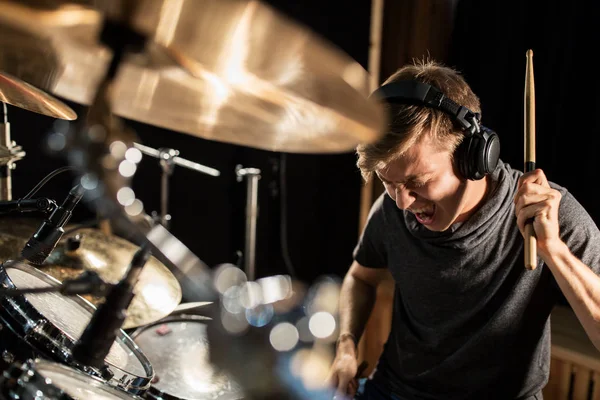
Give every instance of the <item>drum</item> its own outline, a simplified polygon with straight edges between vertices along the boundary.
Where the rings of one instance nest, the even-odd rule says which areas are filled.
[[[15,363],[5,371],[0,382],[0,397],[9,400],[121,400],[135,400],[141,398],[113,387],[100,379],[67,366],[46,360],[39,359],[29,361],[25,363]]]
[[[149,387],[154,374],[153,369],[147,358],[130,337],[124,331],[120,331],[105,360],[107,367],[100,371],[78,363],[72,357],[71,350],[91,319],[95,308],[91,303],[79,296],[68,297],[57,293],[42,293],[0,298],[0,350],[2,354],[0,367],[3,371],[15,361],[24,362],[30,359],[43,358],[64,364],[89,374],[102,378],[110,384],[133,394],[143,394]],[[31,266],[23,263],[7,262],[0,266],[0,284],[7,288],[28,288],[58,285],[59,281]]]
[[[207,326],[211,319],[207,317],[194,315],[178,315],[167,317],[161,320],[137,329],[130,335],[147,356],[154,367],[155,378],[151,387],[144,396],[146,399],[159,400],[236,400],[243,399],[242,389],[226,376],[214,370],[209,361],[208,355]]]

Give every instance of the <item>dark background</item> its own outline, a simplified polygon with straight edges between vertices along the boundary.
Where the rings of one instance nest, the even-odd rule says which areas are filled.
[[[592,60],[598,41],[595,2],[575,1],[568,4],[536,1],[429,1],[387,0],[386,9],[382,80],[401,65],[389,62],[391,53],[403,54],[404,61],[429,55],[460,69],[482,100],[484,124],[497,131],[502,140],[502,159],[521,169],[523,161],[523,104],[526,50],[533,49],[536,92],[537,162],[551,180],[568,187],[596,220],[600,222],[600,207],[593,194],[597,181],[598,107],[596,66]],[[245,183],[237,183],[234,170],[237,164],[261,169],[256,267],[258,277],[295,271],[297,279],[309,282],[324,274],[343,275],[351,262],[351,253],[358,235],[361,181],[353,153],[330,155],[279,154],[207,140],[127,120],[146,146],[178,149],[181,157],[221,170],[221,176],[215,178],[177,166],[170,180],[169,211],[172,216],[171,232],[210,266],[237,261],[236,252],[244,247]],[[270,4],[333,42],[367,68],[371,1],[269,0]],[[28,153],[13,173],[13,198],[22,196],[43,177],[54,169],[67,164],[65,160],[44,153],[43,143],[54,122],[52,118],[9,107],[13,138]],[[133,181],[133,187],[148,212],[160,210],[160,169],[158,160],[145,156]],[[39,194],[62,201],[73,183],[70,174],[62,174],[51,181]],[[442,9],[440,3],[450,6],[451,13],[444,26],[449,34],[437,37],[431,33]],[[82,205],[76,211],[72,222],[83,221],[94,215]],[[401,21],[418,19],[414,29],[406,31]],[[81,116],[85,110],[82,106],[66,101]],[[281,180],[285,183],[286,196],[282,196]],[[400,14],[417,11],[421,13],[415,16]],[[433,47],[445,50],[436,54]]]

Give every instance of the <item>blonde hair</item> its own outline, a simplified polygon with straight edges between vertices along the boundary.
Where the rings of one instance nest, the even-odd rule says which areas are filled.
[[[403,156],[408,149],[428,135],[439,143],[440,147],[453,153],[464,138],[462,132],[451,116],[443,111],[420,105],[393,103],[385,103],[388,112],[389,122],[387,131],[380,139],[373,143],[359,145],[356,150],[358,157],[357,165],[360,169],[363,177],[367,182],[372,177],[373,173],[395,159]],[[402,67],[387,79],[383,84],[406,80],[415,80],[436,87],[452,100],[476,113],[481,113],[479,100],[459,72],[434,61],[428,60],[421,60]]]

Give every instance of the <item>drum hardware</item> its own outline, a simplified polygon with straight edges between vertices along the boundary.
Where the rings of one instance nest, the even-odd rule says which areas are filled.
[[[215,177],[221,175],[218,170],[187,160],[179,156],[179,151],[171,148],[165,148],[155,149],[138,143],[134,143],[134,147],[138,149],[144,154],[154,157],[160,160],[160,165],[162,170],[161,181],[161,211],[160,216],[154,215],[153,219],[164,226],[168,229],[171,217],[168,213],[168,198],[169,178],[173,173],[175,165],[181,166]]]
[[[12,171],[16,166],[15,162],[21,159],[25,156],[25,152],[22,150],[21,146],[17,146],[16,142],[11,140],[10,125],[8,121],[8,111],[6,105],[6,103],[2,102],[3,114],[4,114],[3,121],[0,125],[0,149],[2,156],[0,159],[0,200],[4,201],[8,201],[12,200]]]
[[[245,236],[245,244],[243,256],[244,266],[244,270],[248,279],[252,281],[256,278],[255,264],[256,250],[256,234],[258,214],[259,210],[258,203],[258,182],[260,178],[261,169],[253,168],[245,168],[238,164],[235,169],[237,182],[241,182],[246,177],[246,185]]]

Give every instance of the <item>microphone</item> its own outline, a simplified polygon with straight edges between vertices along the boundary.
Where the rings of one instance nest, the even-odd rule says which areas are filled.
[[[37,265],[41,265],[56,246],[64,233],[63,227],[67,224],[75,207],[79,202],[83,196],[84,192],[80,185],[76,185],[70,192],[62,204],[54,210],[50,216],[43,222],[21,251],[21,255],[30,262]]]
[[[127,310],[134,296],[133,289],[144,266],[151,255],[149,245],[146,241],[134,255],[126,275],[121,281],[111,288],[104,303],[100,304],[86,328],[72,350],[72,356],[76,362],[99,369],[104,368],[104,362],[122,326],[127,315]]]

